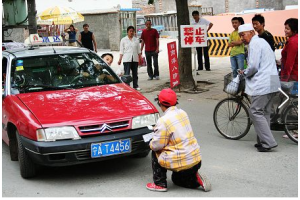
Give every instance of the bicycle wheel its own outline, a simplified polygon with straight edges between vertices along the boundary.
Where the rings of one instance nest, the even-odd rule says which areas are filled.
[[[248,132],[250,128],[250,120],[248,110],[246,106],[241,102],[239,102],[234,98],[228,98],[219,102],[215,108],[213,118],[215,126],[219,133],[225,137],[225,138],[230,139],[236,140],[241,138],[245,136]]]
[[[296,143],[298,143],[298,105],[291,105],[286,108],[282,118],[283,118],[285,134],[286,133],[290,139]]]

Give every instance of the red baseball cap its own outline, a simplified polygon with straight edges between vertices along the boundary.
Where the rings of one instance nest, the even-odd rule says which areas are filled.
[[[159,93],[158,98],[159,101],[162,105],[167,106],[175,106],[177,103],[177,96],[176,94],[172,89],[168,88],[169,89],[164,89]]]

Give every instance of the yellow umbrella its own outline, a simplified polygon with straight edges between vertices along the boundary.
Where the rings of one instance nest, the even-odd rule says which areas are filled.
[[[49,8],[39,14],[38,17],[42,20],[50,20],[53,24],[57,25],[64,24],[71,24],[79,22],[84,21],[84,17],[79,13],[73,9],[71,8],[56,6],[55,7]]]
[[[39,17],[37,17],[37,24],[40,25],[52,25],[53,24],[53,20],[49,19],[50,20],[43,20]]]

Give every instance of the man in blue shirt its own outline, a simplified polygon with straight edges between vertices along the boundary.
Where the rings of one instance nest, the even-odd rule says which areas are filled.
[[[258,37],[255,33],[252,24],[246,24],[239,26],[238,31],[241,38],[244,44],[249,44],[247,62],[248,60],[248,69],[238,72],[244,74],[246,82],[246,88],[245,93],[251,97],[251,105],[249,111],[250,117],[254,125],[256,132],[258,136],[257,141],[258,142],[255,146],[259,152],[265,152],[269,151],[277,146],[277,144],[274,138],[270,129],[270,120],[271,108],[273,100],[273,96],[279,91],[278,88],[280,88],[280,83],[275,60],[275,55],[269,44],[263,39]]]

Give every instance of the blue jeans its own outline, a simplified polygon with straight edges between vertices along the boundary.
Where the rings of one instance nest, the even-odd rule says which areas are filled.
[[[233,77],[236,77],[238,73],[237,70],[237,69],[244,70],[244,65],[245,55],[243,54],[238,54],[238,55],[230,57],[232,71],[233,73]]]

